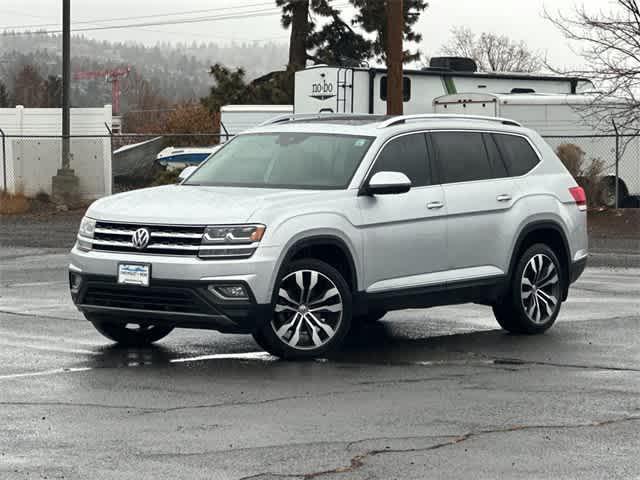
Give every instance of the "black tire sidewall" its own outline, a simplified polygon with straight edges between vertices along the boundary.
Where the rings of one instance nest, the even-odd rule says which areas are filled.
[[[271,305],[273,313],[277,300],[281,281],[287,274],[300,270],[314,270],[327,276],[337,287],[342,298],[343,309],[341,321],[337,331],[332,339],[320,347],[308,350],[298,350],[284,343],[276,334],[271,324],[271,320],[264,323],[260,331],[253,335],[258,344],[272,354],[284,359],[309,359],[319,357],[337,348],[342,344],[350,329],[352,316],[352,293],[346,281],[336,269],[327,263],[314,259],[302,259],[287,264],[280,271],[274,286]]]
[[[510,309],[515,318],[515,330],[522,333],[534,334],[543,332],[549,329],[555,322],[560,310],[562,300],[559,298],[554,312],[548,321],[543,324],[537,324],[530,320],[524,309],[521,298],[520,285],[521,280],[525,267],[534,255],[541,254],[547,255],[553,261],[559,276],[561,296],[565,288],[566,282],[565,275],[560,262],[557,256],[551,248],[544,244],[534,244],[526,250],[517,263],[511,282],[510,301]]]

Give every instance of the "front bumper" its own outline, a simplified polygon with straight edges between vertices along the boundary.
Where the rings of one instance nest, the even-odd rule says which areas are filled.
[[[94,250],[87,252],[74,247],[71,252],[69,270],[82,275],[93,275],[116,278],[119,263],[146,263],[152,266],[152,283],[170,281],[205,282],[242,282],[248,285],[257,303],[270,303],[277,264],[281,249],[274,247],[261,246],[251,258],[228,260],[204,260],[197,257],[124,253],[120,252],[107,252]]]
[[[122,323],[136,322],[168,325],[174,327],[212,329],[227,333],[251,333],[269,320],[271,312],[271,304],[258,304],[247,284],[243,284],[249,293],[249,300],[225,300],[210,292],[206,287],[217,283],[208,281],[152,280],[149,287],[118,284],[116,277],[97,275],[88,275],[70,271],[70,283],[72,299],[80,311],[105,322]]]

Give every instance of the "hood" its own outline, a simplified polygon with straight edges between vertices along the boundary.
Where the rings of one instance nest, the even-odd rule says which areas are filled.
[[[308,190],[214,187],[178,185],[163,186],[132,191],[103,198],[93,203],[87,212],[87,216],[99,220],[117,222],[148,223],[185,225],[230,224],[247,222],[257,209],[267,207],[271,203],[286,201],[296,202],[303,197],[317,194],[317,191]]]

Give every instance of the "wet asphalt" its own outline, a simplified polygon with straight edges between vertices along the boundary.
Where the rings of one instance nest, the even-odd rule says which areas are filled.
[[[282,362],[263,353],[250,337],[192,330],[178,330],[152,348],[120,349],[99,336],[72,306],[66,287],[66,249],[6,247],[0,252],[0,479],[276,479],[581,478],[640,478],[640,269],[590,267],[573,288],[556,324],[545,336],[517,337],[498,330],[489,308],[472,305],[395,312],[351,338],[348,347],[330,358],[311,362]]]

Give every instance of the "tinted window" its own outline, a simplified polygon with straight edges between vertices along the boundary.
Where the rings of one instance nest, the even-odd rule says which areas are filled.
[[[405,135],[390,141],[378,157],[370,175],[382,171],[396,171],[404,173],[411,181],[413,187],[428,185],[429,181],[426,142],[424,134],[413,134],[409,135]]]
[[[403,101],[406,102],[410,100],[411,96],[411,81],[409,77],[403,77]],[[383,76],[380,80],[380,96],[381,100],[386,101],[387,97],[387,87],[388,81],[387,76]]]
[[[494,134],[497,145],[501,153],[510,175],[515,176],[523,175],[535,167],[539,161],[538,157],[528,141],[523,137],[511,135]]]
[[[435,132],[431,134],[441,171],[443,183],[452,183],[488,179],[493,177],[492,171],[481,133],[467,132]]]
[[[282,188],[340,189],[346,188],[372,141],[369,137],[292,132],[290,133],[246,134],[237,136],[214,154],[184,183],[188,185],[241,186],[247,187]]]
[[[507,169],[493,138],[491,134],[483,134],[483,137],[487,151],[489,160],[492,170],[494,178],[501,178],[508,177]]]

